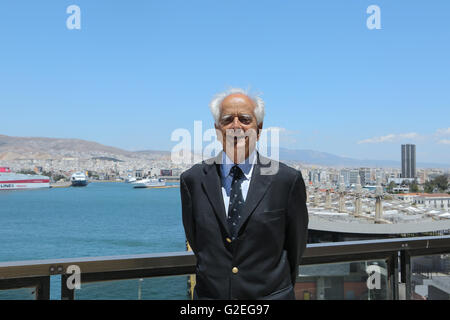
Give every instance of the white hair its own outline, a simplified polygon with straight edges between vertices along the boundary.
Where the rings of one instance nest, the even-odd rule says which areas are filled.
[[[263,122],[265,113],[265,104],[262,98],[261,98],[256,94],[251,94],[246,90],[239,88],[231,88],[223,92],[216,94],[209,104],[209,106],[215,122],[218,126],[220,116],[222,103],[225,98],[232,94],[237,94],[237,93],[245,95],[251,99],[254,103],[255,107],[254,111],[258,125]]]

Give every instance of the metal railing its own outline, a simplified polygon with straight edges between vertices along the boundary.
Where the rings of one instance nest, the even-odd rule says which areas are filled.
[[[189,275],[195,273],[196,259],[191,251],[156,254],[129,255],[101,257],[4,262],[0,262],[0,290],[5,290],[35,287],[36,299],[50,299],[50,276],[61,275],[61,300],[74,299],[74,289],[68,288],[67,281],[71,274],[66,273],[69,266],[77,265],[81,271],[80,275],[81,283],[157,277]],[[411,295],[411,257],[418,256],[450,253],[450,236],[433,236],[431,237],[403,238],[376,240],[355,241],[328,243],[308,244],[301,262],[300,266],[385,259],[388,267],[389,299],[398,300],[400,296],[410,299]],[[398,291],[401,285],[403,292]]]

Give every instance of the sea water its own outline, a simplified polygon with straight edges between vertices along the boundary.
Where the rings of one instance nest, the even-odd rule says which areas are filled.
[[[185,251],[185,238],[181,216],[180,188],[154,188],[136,189],[126,183],[98,183],[94,182],[85,187],[74,187],[11,191],[0,191],[0,262],[30,260],[107,256]],[[187,276],[154,278],[81,284],[81,290],[76,290],[75,297],[81,299],[187,299]],[[15,290],[13,291],[0,291],[0,299],[14,298],[25,299],[32,296],[33,290]],[[60,299],[60,276],[51,276],[51,299]]]

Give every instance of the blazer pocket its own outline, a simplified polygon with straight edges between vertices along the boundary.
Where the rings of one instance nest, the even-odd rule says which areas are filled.
[[[295,299],[295,295],[292,284],[290,284],[290,285],[282,289],[276,291],[268,295],[261,298],[261,300],[291,300]]]
[[[265,220],[272,220],[277,219],[283,216],[285,209],[281,208],[283,209],[269,210],[271,211],[264,211],[261,213],[261,217]]]

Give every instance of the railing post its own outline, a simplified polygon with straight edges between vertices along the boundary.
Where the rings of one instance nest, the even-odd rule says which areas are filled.
[[[36,288],[36,300],[49,300],[50,298],[50,276],[44,276],[39,278],[38,284]]]
[[[391,289],[390,292],[390,296],[391,300],[399,300],[399,288],[398,284],[399,282],[398,275],[399,271],[398,262],[398,253],[397,251],[390,255],[389,262],[389,268],[388,266],[390,277],[390,285]]]
[[[411,257],[408,250],[401,250],[400,253],[401,275],[401,282],[404,286],[405,288],[405,300],[410,300],[411,298],[412,291],[411,290],[411,275],[412,271],[411,266]]]
[[[61,277],[61,300],[74,300],[74,289],[69,289],[67,286],[67,281],[70,275],[64,274],[62,274]]]

